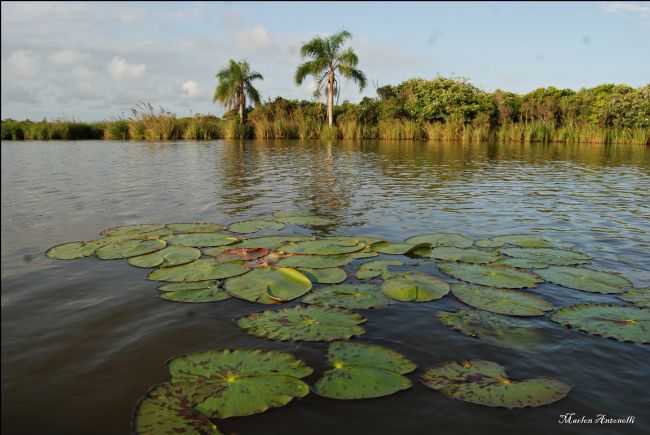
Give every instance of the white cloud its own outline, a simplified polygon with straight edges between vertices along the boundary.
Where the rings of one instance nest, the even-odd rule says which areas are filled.
[[[75,50],[68,49],[64,49],[53,52],[49,57],[49,61],[57,65],[68,65],[75,64],[81,61],[82,57],[81,53]]]
[[[634,2],[622,2],[609,1],[601,3],[602,9],[607,12],[614,13],[630,13],[637,14],[645,16],[650,16],[650,4],[646,3]]]
[[[30,78],[35,76],[38,68],[38,58],[30,50],[18,50],[11,53],[7,60],[7,63],[12,72],[19,78]]]
[[[199,96],[201,93],[197,82],[192,80],[184,81],[181,87],[184,96],[186,96],[192,98]]]
[[[117,80],[128,79],[135,79],[139,78],[143,76],[146,70],[146,64],[129,64],[124,58],[115,56],[111,61],[108,68],[110,74],[113,78]]]
[[[272,43],[271,36],[267,30],[262,26],[257,26],[252,29],[247,31],[239,32],[236,35],[236,42],[241,48],[254,50],[268,48]]]

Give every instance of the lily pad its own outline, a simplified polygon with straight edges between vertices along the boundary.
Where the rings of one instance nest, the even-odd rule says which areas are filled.
[[[117,259],[128,258],[147,254],[161,250],[166,246],[165,241],[157,239],[148,240],[129,239],[107,244],[96,250],[95,254],[98,258],[106,260],[111,259]]]
[[[539,262],[534,260],[523,258],[502,258],[493,263],[493,265],[498,266],[505,266],[523,269],[541,269],[549,267],[549,264]]]
[[[210,248],[202,250],[204,254],[215,257],[216,261],[220,262],[243,261],[251,261],[268,255],[272,252],[266,248],[243,248],[237,247],[224,246],[220,247]]]
[[[100,235],[107,237],[120,236],[130,236],[143,234],[155,232],[165,229],[165,225],[161,224],[137,224],[133,225],[129,225],[108,228],[100,232]]]
[[[279,235],[278,236],[256,237],[242,240],[232,247],[243,248],[259,248],[276,249],[284,245],[289,242],[299,242],[303,241],[314,240],[315,238],[311,236],[280,235]]]
[[[359,236],[332,236],[328,237],[328,240],[343,241],[351,241],[357,243],[363,243],[369,246],[375,243],[385,241],[381,237],[371,236],[357,235]]]
[[[280,251],[293,254],[312,255],[321,255],[321,256],[345,254],[359,251],[365,248],[365,244],[352,241],[340,241],[324,239],[319,240],[298,242],[286,245],[280,248]]]
[[[340,284],[342,285],[327,286],[314,291],[303,299],[303,303],[325,306],[332,306],[351,309],[362,309],[381,308],[390,303],[390,300],[385,297],[378,286],[366,284]]]
[[[173,384],[195,382],[205,399],[195,406],[196,410],[212,418],[225,418],[258,414],[272,408],[284,406],[295,398],[301,398],[309,394],[309,387],[301,379],[311,374],[313,370],[290,354],[277,351],[243,350],[244,349],[201,352],[175,358],[168,362],[168,366]]]
[[[566,287],[579,290],[596,293],[624,293],[626,288],[632,287],[632,283],[622,276],[613,273],[597,271],[589,268],[567,267],[555,266],[536,271],[542,278],[549,282]]]
[[[290,224],[302,226],[322,226],[331,225],[336,223],[330,219],[317,216],[308,213],[302,212],[278,212],[273,214],[276,220],[286,224]]]
[[[495,313],[516,316],[540,316],[553,308],[550,303],[538,296],[522,291],[463,284],[453,284],[452,289],[453,295],[466,304],[477,308]]]
[[[95,254],[96,250],[109,243],[103,239],[98,240],[82,241],[69,242],[57,245],[47,250],[45,254],[50,258],[62,260],[69,260],[92,256]]]
[[[440,299],[449,293],[450,287],[448,283],[436,277],[422,273],[416,272],[411,272],[392,277],[386,280],[382,287],[383,293],[390,298],[395,300],[407,302],[425,302]]]
[[[348,339],[353,336],[363,335],[365,331],[360,325],[367,319],[356,313],[342,309],[316,306],[307,307],[301,306],[279,310],[269,310],[259,313],[255,313],[239,320],[238,325],[248,333],[260,337],[282,341],[331,341],[339,339]]]
[[[375,251],[379,253],[391,255],[404,255],[416,250],[431,246],[427,243],[400,243],[384,242],[386,241],[373,244],[371,248]]]
[[[403,375],[415,371],[416,365],[399,353],[380,346],[360,343],[336,342],[330,345],[328,352],[328,358],[332,369],[326,371],[321,379],[313,386],[314,393],[327,398],[346,400],[375,398],[390,395],[403,390],[409,389],[412,385],[411,381]]]
[[[438,266],[441,271],[458,279],[476,284],[505,288],[521,288],[534,287],[542,281],[539,277],[531,273],[518,270],[509,267],[480,265],[460,263],[440,263]]]
[[[166,227],[175,233],[212,233],[222,231],[225,227],[224,225],[213,223],[208,223],[200,222],[198,223],[177,223],[167,224]]]
[[[476,242],[476,247],[491,248],[501,247],[507,245],[517,246],[523,248],[549,248],[553,246],[551,242],[541,237],[528,235],[506,235],[488,239],[480,240]]]
[[[180,433],[187,435],[222,435],[216,425],[210,421],[209,417],[194,409],[195,405],[206,399],[202,383],[186,382],[164,383],[154,386],[137,405],[133,421],[133,430],[136,435],[176,435]]]
[[[582,253],[568,250],[545,248],[506,248],[501,250],[501,253],[511,257],[529,260],[549,265],[566,266],[587,263],[591,261],[591,257]]]
[[[266,304],[285,302],[298,298],[308,292],[313,285],[307,277],[295,269],[291,268],[280,268],[276,269],[268,267],[262,267],[253,270],[244,275],[228,279],[225,283],[225,289],[234,297],[248,301]]]
[[[635,288],[630,290],[625,293],[618,296],[621,299],[630,302],[639,307],[646,308],[650,308],[650,286],[645,288]]]
[[[314,269],[322,269],[345,266],[356,259],[353,255],[335,255],[327,256],[305,255],[293,255],[280,259],[277,263],[278,266],[287,267],[292,267]]]
[[[203,290],[215,288],[219,287],[218,281],[212,280],[206,280],[208,281],[186,282],[170,283],[166,283],[158,287],[159,292],[171,292],[189,290]]]
[[[449,397],[480,405],[492,407],[503,407],[507,409],[542,406],[556,402],[567,396],[572,387],[558,380],[549,378],[535,378],[523,380],[514,380],[510,379],[502,366],[494,362],[478,360],[459,362],[447,362],[428,370],[421,378],[421,382],[426,386],[440,392]]]
[[[159,269],[153,271],[148,275],[147,279],[155,281],[180,282],[191,282],[222,279],[242,275],[250,270],[241,262],[219,263],[211,259],[200,259],[184,265]]]
[[[270,220],[255,219],[251,220],[243,221],[231,224],[228,228],[231,232],[247,234],[256,232],[261,230],[265,230],[274,231],[280,230],[286,226],[283,223]]]
[[[223,233],[191,233],[189,234],[178,234],[164,237],[163,240],[172,245],[179,245],[199,248],[200,247],[212,247],[230,245],[237,242],[240,239]]]
[[[231,296],[228,292],[217,286],[208,289],[184,290],[162,292],[159,296],[163,299],[174,302],[191,303],[206,303],[222,301],[230,298]]]
[[[592,335],[596,335],[623,341],[638,343],[650,343],[650,310],[635,307],[606,304],[579,304],[560,309],[551,316],[551,320],[568,327],[573,328]]]
[[[398,260],[378,260],[368,262],[361,265],[356,273],[356,277],[361,280],[369,279],[381,276],[385,279],[389,277],[390,272],[389,271],[389,266],[400,266],[404,263]]]
[[[496,261],[499,257],[498,253],[494,252],[490,252],[473,249],[450,247],[438,247],[431,249],[427,249],[417,250],[413,252],[414,255],[423,257],[432,258],[449,261],[453,261],[469,263],[484,264]]]
[[[470,248],[473,244],[473,240],[461,234],[451,233],[432,233],[412,237],[406,240],[406,243],[416,244],[427,243],[433,247],[444,246],[462,248]]]
[[[538,329],[531,327],[528,323],[521,320],[507,317],[480,310],[461,309],[455,312],[442,311],[437,314],[438,319],[445,325],[467,336],[474,337],[493,345],[520,350],[529,350],[542,342],[542,335]]]
[[[347,277],[347,274],[343,268],[333,267],[335,268],[314,269],[302,268],[298,270],[308,277],[310,281],[317,283],[324,284],[336,284],[345,281]]]
[[[201,255],[201,251],[195,248],[180,246],[168,246],[163,249],[149,254],[129,258],[128,263],[133,266],[144,268],[163,267],[171,267],[189,263],[198,259]]]

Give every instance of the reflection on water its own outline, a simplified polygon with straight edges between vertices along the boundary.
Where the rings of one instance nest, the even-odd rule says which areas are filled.
[[[461,231],[475,238],[512,233],[535,233],[593,255],[595,267],[624,273],[638,286],[650,286],[650,149],[642,147],[587,145],[473,145],[370,142],[366,143],[220,142],[208,143],[36,142],[2,143],[2,426],[4,433],[107,434],[127,433],[131,408],[149,386],[167,379],[163,362],[173,355],[219,347],[263,347],[292,351],[320,372],[324,367],[325,344],[274,343],[246,336],[232,320],[260,309],[236,300],[199,306],[167,303],[156,298],[155,283],[144,281],[145,273],[119,262],[88,260],[53,262],[42,255],[46,248],[63,241],[93,238],[104,227],[130,223],[208,221],[226,223],[279,210],[307,209],[333,219],[337,223],[319,233],[376,234],[395,241],[431,230]],[[650,370],[649,347],[619,343],[566,330],[541,319],[530,321],[547,335],[541,348],[524,353],[487,344],[448,330],[434,319],[436,311],[461,307],[451,296],[433,304],[401,304],[370,313],[365,340],[391,347],[416,361],[421,368],[450,359],[480,358],[498,360],[514,377],[554,376],[575,386],[568,399],[545,408],[516,412],[472,406],[442,397],[416,384],[411,391],[383,399],[344,403],[312,397],[262,415],[222,423],[227,433],[403,433],[430,434],[435,427],[440,433],[617,434],[649,433],[647,381]],[[637,424],[617,428],[557,425],[560,412],[583,415],[637,416]],[[616,303],[616,298],[544,285],[534,291],[557,305],[591,301]],[[437,274],[435,266],[419,265],[423,269]]]

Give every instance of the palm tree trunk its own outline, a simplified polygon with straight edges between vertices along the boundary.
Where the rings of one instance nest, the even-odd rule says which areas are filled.
[[[328,120],[329,126],[332,127],[333,125],[333,111],[334,95],[333,97],[334,89],[334,72],[330,69],[328,76],[328,100],[327,104]]]
[[[243,87],[242,87],[240,95],[239,112],[240,122],[243,124],[245,122],[244,117],[245,113],[244,113],[246,101],[246,97],[245,96]]]

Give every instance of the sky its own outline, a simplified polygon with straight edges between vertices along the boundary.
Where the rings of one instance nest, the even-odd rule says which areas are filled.
[[[650,2],[451,2],[447,3],[405,2],[236,3],[150,2],[89,3],[81,2],[1,2],[1,98],[3,119],[73,119],[87,121],[117,119],[139,102],[146,101],[186,117],[197,113],[222,115],[224,108],[212,102],[216,72],[232,58],[247,60],[265,79],[255,83],[264,100],[282,97],[312,99],[312,81],[296,87],[292,78],[300,61],[299,46],[315,36],[325,36],[344,29],[354,36],[349,42],[360,58],[359,67],[367,74],[368,86],[361,94],[352,83],[342,82],[341,100],[357,101],[364,96],[375,96],[377,87],[415,77],[433,78],[439,75],[468,78],[472,84],[489,91],[499,88],[521,93],[546,86],[577,89],[604,83],[624,83],[638,87],[650,83]]]

